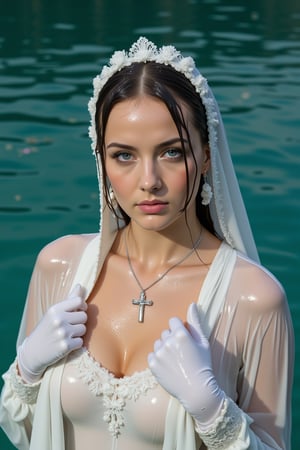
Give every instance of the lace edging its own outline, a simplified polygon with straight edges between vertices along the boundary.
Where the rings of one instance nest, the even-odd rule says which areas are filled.
[[[82,349],[76,353],[79,357],[73,359],[73,363],[78,369],[80,378],[88,387],[90,391],[96,396],[102,396],[105,409],[103,419],[108,425],[109,431],[116,439],[121,433],[121,428],[125,425],[125,421],[123,412],[126,405],[126,400],[131,400],[136,401],[139,397],[158,384],[149,369],[135,373],[131,376],[126,376],[123,378],[117,378],[110,372],[93,359],[86,349]]]
[[[203,430],[200,425],[196,423],[195,429],[208,449],[212,450],[233,449],[231,450],[238,449],[240,450],[248,448],[249,440],[247,436],[242,439],[239,438],[242,429],[244,435],[248,423],[252,423],[250,417],[246,416],[235,403],[230,398],[226,398],[219,417],[216,420],[207,430]],[[235,445],[237,440],[239,443],[238,447]]]
[[[19,374],[17,368],[17,357],[10,367],[9,372],[11,384],[15,393],[17,394],[22,401],[28,404],[32,404],[36,403],[41,383],[41,379],[37,382],[32,384],[28,384],[24,382],[22,378]]]
[[[93,83],[94,90],[93,95],[89,102],[88,107],[91,117],[91,124],[89,128],[89,135],[91,139],[93,152],[95,153],[97,145],[97,137],[95,119],[96,106],[99,93],[110,77],[123,68],[134,63],[153,61],[162,64],[171,66],[177,71],[182,73],[194,86],[201,98],[206,109],[210,139],[210,145],[216,142],[216,134],[215,130],[219,124],[219,121],[213,97],[209,89],[207,81],[202,75],[196,67],[195,62],[191,56],[184,57],[173,45],[162,46],[160,49],[153,43],[146,38],[142,36],[132,45],[128,52],[124,50],[114,52],[110,59],[109,64],[103,67],[101,73],[94,78]]]

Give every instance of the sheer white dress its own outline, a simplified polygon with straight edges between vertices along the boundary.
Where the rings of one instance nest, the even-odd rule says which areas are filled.
[[[88,449],[123,450],[194,449],[198,448],[259,449],[288,449],[290,426],[290,400],[293,342],[292,329],[286,301],[282,288],[270,273],[223,242],[208,272],[201,290],[198,304],[210,340],[214,370],[219,384],[228,396],[225,407],[213,427],[200,436],[195,430],[194,422],[175,399],[171,398],[157,383],[147,368],[131,376],[118,379],[111,374],[84,349],[75,352],[63,361],[48,369],[40,382],[35,385],[25,385],[16,373],[15,362],[4,376],[5,384],[1,399],[0,420],[3,428],[17,448],[36,450],[81,450]],[[94,263],[98,257],[99,235],[81,235],[62,238],[43,249],[39,256],[32,278],[28,296],[40,299],[34,311],[25,307],[21,333],[29,317],[37,322],[52,303],[64,298],[74,283],[80,280],[87,289],[91,288],[95,274]],[[260,297],[256,297],[256,288],[253,284],[254,278],[259,285]],[[62,251],[64,258],[56,252],[58,248]],[[242,275],[247,267],[247,279]]]
[[[195,67],[192,58],[182,58],[174,47],[158,49],[145,38],[140,38],[131,48],[129,54],[117,51],[110,63],[94,81],[94,93],[89,103],[91,118],[90,135],[95,153],[97,139],[95,121],[96,105],[99,93],[108,78],[125,64],[150,60],[171,65],[184,74],[196,88],[206,109],[211,163],[207,175],[214,194],[209,209],[216,231],[223,241],[207,274],[198,299],[199,310],[211,348],[213,368],[217,380],[227,397],[220,415],[207,431],[197,429],[192,419],[175,399],[170,397],[155,382],[148,370],[120,380],[113,377],[85,351],[77,352],[47,369],[40,382],[34,385],[25,385],[17,374],[15,361],[5,374],[0,406],[0,424],[16,447],[21,450],[114,450],[195,450],[200,448],[237,450],[290,449],[291,404],[294,352],[293,328],[284,291],[276,279],[260,265],[247,215],[236,178],[218,105],[204,78]],[[103,191],[103,180],[100,157],[96,154],[100,199],[100,232],[96,235],[81,235],[64,237],[50,244],[41,251],[33,272],[18,338],[17,346],[23,341],[29,322],[31,327],[36,325],[51,305],[66,298],[73,285],[79,282],[85,289],[87,298],[93,288],[116,235],[117,221],[108,209]]]

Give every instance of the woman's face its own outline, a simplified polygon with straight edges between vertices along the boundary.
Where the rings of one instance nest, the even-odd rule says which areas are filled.
[[[147,96],[141,96],[120,102],[113,107],[108,120],[105,135],[105,161],[107,175],[119,205],[132,220],[143,228],[157,231],[165,229],[183,216],[183,208],[186,200],[187,190],[187,177],[181,142],[176,126],[165,104],[160,100]],[[195,215],[195,197],[199,187],[201,173],[207,168],[208,160],[208,154],[203,150],[199,134],[191,124],[189,130],[191,142],[198,167],[198,173],[195,185],[193,197],[188,207],[188,218],[192,219],[189,215]],[[186,156],[190,186],[192,186],[196,175],[195,163],[188,143],[187,136],[183,136],[186,140]],[[186,119],[186,123],[191,123],[187,119],[188,112],[186,108],[182,107]]]

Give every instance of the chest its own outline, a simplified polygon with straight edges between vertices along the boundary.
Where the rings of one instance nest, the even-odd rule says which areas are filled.
[[[80,350],[70,355],[64,369],[61,386],[61,402],[64,414],[64,424],[66,435],[67,448],[74,449],[74,439],[79,448],[85,449],[87,445],[90,450],[99,450],[99,441],[102,449],[118,448],[157,450],[163,447],[164,422],[169,401],[169,396],[158,384],[149,370],[138,372],[129,377],[116,378],[92,359],[86,351]]]
[[[147,366],[147,356],[153,349],[154,344],[164,330],[168,328],[169,319],[175,316],[185,321],[187,309],[190,303],[198,301],[199,294],[208,269],[196,267],[189,267],[177,268],[148,289],[146,287],[152,284],[155,278],[144,280],[145,297],[141,297],[141,289],[134,277],[129,272],[125,261],[121,258],[114,257],[109,259],[105,264],[94,289],[89,299],[87,330],[84,344],[96,360],[117,376],[129,375],[136,371],[144,370]],[[143,322],[139,321],[143,314]]]

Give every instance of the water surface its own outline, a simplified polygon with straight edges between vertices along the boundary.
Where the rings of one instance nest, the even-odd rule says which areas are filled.
[[[1,354],[0,369],[2,374],[14,355],[15,339],[31,272],[37,254],[43,245],[61,235],[80,232],[93,232],[99,228],[96,174],[87,131],[89,120],[87,104],[92,91],[91,81],[114,49],[126,48],[142,34],[159,44],[172,43],[186,54],[192,54],[214,90],[222,110],[235,165],[262,261],[282,282],[287,292],[297,338],[300,331],[300,308],[298,304],[300,200],[299,106],[300,102],[300,6],[293,0],[282,2],[263,0],[233,2],[220,0],[169,2],[156,0],[149,2],[67,1],[18,0],[1,4],[0,31],[0,264],[2,318],[0,322],[1,338],[6,341]],[[300,447],[299,427],[300,367],[298,360],[299,350],[298,345],[295,375],[293,450]],[[7,450],[12,448],[0,431],[0,449]]]

